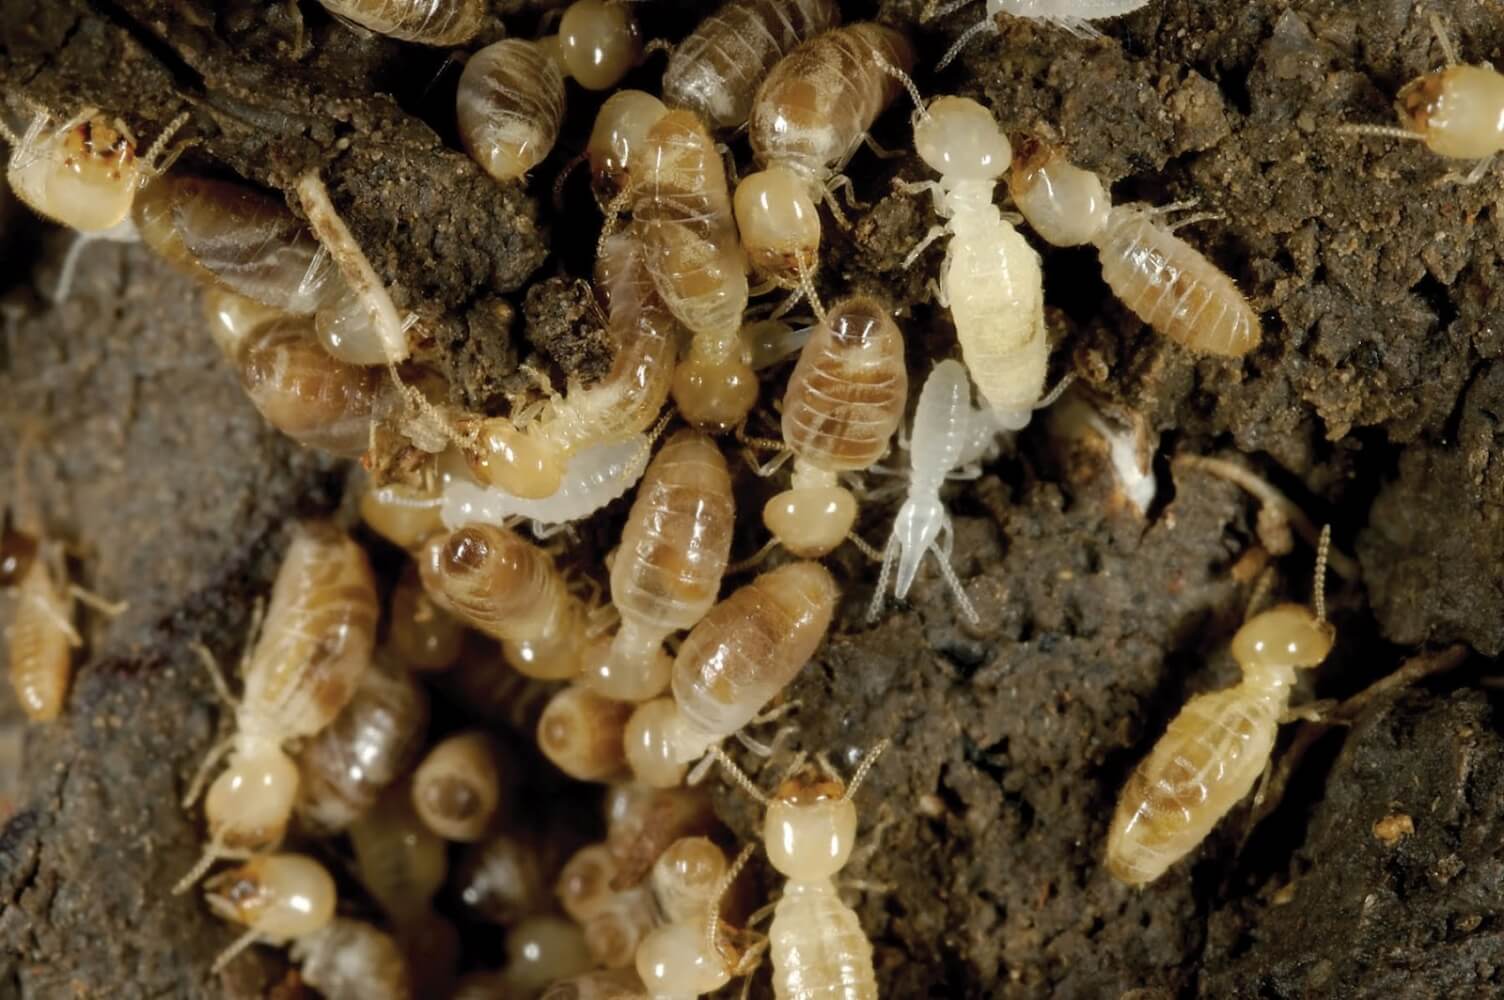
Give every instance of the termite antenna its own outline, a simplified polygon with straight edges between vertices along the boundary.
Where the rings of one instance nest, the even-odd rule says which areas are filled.
[[[218,974],[231,961],[250,946],[260,939],[260,932],[254,928],[243,933],[240,937],[216,957],[210,969],[211,974]]]
[[[1404,140],[1424,141],[1425,135],[1395,126],[1371,124],[1343,124],[1336,126],[1335,131],[1342,134],[1391,138]]]
[[[755,842],[746,845],[719,880],[711,897],[706,916],[706,938],[711,954],[720,954],[720,913],[722,900],[754,852],[757,846]]]
[[[193,886],[221,856],[218,841],[212,841],[206,845],[200,858],[194,865],[174,886],[171,891],[173,895],[181,895]]]
[[[556,211],[563,211],[563,191],[567,181],[574,171],[582,163],[588,161],[588,154],[582,152],[568,161],[561,170],[555,181],[552,191],[552,203]]]
[[[852,799],[870,772],[876,761],[889,746],[891,742],[890,738],[884,737],[864,756],[854,773],[843,797],[847,799]]]
[[[1317,554],[1313,579],[1313,604],[1319,622],[1326,622],[1324,586],[1331,536],[1331,525],[1326,523],[1321,532],[1317,547]]]
[[[606,243],[616,231],[622,213],[630,202],[631,198],[631,188],[626,188],[615,195],[603,210],[605,216],[597,246],[597,257],[601,256]]]
[[[158,159],[174,136],[190,118],[190,112],[184,111],[174,118],[158,136],[147,150],[142,158],[145,163],[154,167]],[[165,170],[168,166],[164,164],[161,169]],[[181,153],[182,149],[176,152]]]
[[[985,18],[964,31],[936,65],[936,71],[944,70],[970,43],[977,35],[988,30],[995,30],[992,21]]]
[[[873,56],[879,69],[895,79],[906,89],[915,105],[916,113],[923,119],[928,119],[929,115],[924,99],[911,76],[898,67],[892,65],[879,54],[874,51]]]
[[[796,254],[796,261],[801,289],[816,318],[821,324],[828,325],[827,316],[821,300],[814,286],[812,274],[803,254]]]
[[[769,803],[768,798],[757,786],[724,752],[719,746],[712,746],[708,751],[726,773],[728,777],[757,802],[766,807]]]

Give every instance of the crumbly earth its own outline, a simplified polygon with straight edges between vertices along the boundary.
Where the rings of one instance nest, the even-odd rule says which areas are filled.
[[[1157,442],[1158,497],[1143,516],[1124,499],[1098,441],[1054,433],[1044,418],[1010,442],[975,481],[948,487],[958,572],[984,624],[966,626],[936,572],[925,570],[908,601],[865,623],[876,570],[849,546],[829,561],[845,591],[833,636],[787,693],[799,704],[786,745],[821,751],[842,771],[882,736],[894,742],[859,794],[865,846],[848,870],[886,997],[1472,997],[1504,992],[1498,789],[1504,761],[1488,678],[1504,645],[1504,364],[1499,171],[1461,187],[1422,145],[1339,134],[1341,122],[1392,122],[1392,94],[1443,59],[1426,17],[1408,0],[1154,0],[1092,40],[1010,19],[938,75],[929,69],[982,5],[921,25],[925,0],[882,0],[847,8],[911,30],[921,55],[920,88],[983,99],[1010,131],[1055,142],[1112,183],[1117,201],[1195,201],[1218,216],[1180,232],[1236,280],[1264,319],[1264,343],[1240,364],[1195,358],[1144,328],[1105,288],[1091,250],[1042,251],[1054,349],[1051,379],[1073,372],[1117,416],[1140,418]],[[206,966],[233,932],[170,886],[196,855],[200,828],[176,801],[226,717],[190,648],[198,640],[232,663],[293,518],[334,508],[347,473],[266,430],[203,333],[197,290],[136,247],[92,246],[66,303],[46,302],[67,239],[7,202],[1,220],[0,482],[40,512],[85,586],[131,605],[116,621],[85,613],[87,643],[64,719],[29,731],[20,810],[0,836],[0,996],[255,997],[286,984],[285,970],[266,948],[212,979]],[[457,71],[446,55],[356,34],[306,0],[9,0],[0,6],[0,93],[68,111],[89,103],[118,114],[147,142],[183,109],[192,113],[180,169],[235,176],[281,192],[315,168],[400,306],[418,314],[419,356],[449,378],[457,402],[491,407],[527,384],[517,362],[587,375],[601,358],[573,279],[588,277],[598,215],[578,179],[551,205],[551,182],[584,141],[593,100],[578,99],[559,149],[527,187],[494,185],[459,149],[449,104]],[[1282,537],[1237,486],[1171,458],[1213,454],[1256,470],[1332,531],[1361,574],[1330,581],[1339,648],[1295,698],[1345,697],[1390,672],[1419,648],[1465,642],[1474,654],[1460,669],[1370,706],[1354,726],[1317,740],[1268,816],[1237,808],[1198,851],[1145,891],[1108,878],[1100,858],[1118,788],[1185,698],[1236,679],[1226,647],[1271,550],[1278,558],[1277,596],[1307,598],[1311,550]],[[944,244],[904,270],[902,258],[934,221],[929,200],[895,193],[890,182],[930,176],[912,155],[884,161],[861,149],[848,168],[863,201],[847,231],[827,221],[820,289],[827,302],[853,290],[887,295],[903,317],[914,388],[955,343],[947,313],[927,299]],[[1465,60],[1504,59],[1504,23],[1487,0],[1435,4]],[[581,568],[597,578],[626,506],[618,503],[580,532]],[[885,539],[898,498],[875,476],[858,528],[874,544]],[[717,785],[716,806],[738,837],[756,836],[757,810],[738,790]],[[694,3],[641,5],[648,35],[678,36]],[[533,31],[536,4],[504,3],[485,37]],[[468,965],[499,961],[496,931],[465,925]],[[738,472],[739,506],[752,512],[780,485]],[[910,136],[904,107],[874,129],[881,145],[903,150]],[[788,762],[737,756],[765,788]],[[435,719],[458,726],[472,697],[441,697]],[[742,518],[735,553],[762,545],[756,518]],[[628,81],[652,87],[659,61]]]

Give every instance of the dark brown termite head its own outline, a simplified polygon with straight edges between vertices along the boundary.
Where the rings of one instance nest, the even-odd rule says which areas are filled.
[[[1444,69],[1422,75],[1409,83],[1399,91],[1396,100],[1396,111],[1403,127],[1420,135],[1429,135],[1431,117],[1440,109],[1440,103],[1448,89],[1448,77],[1453,68],[1449,67]]]

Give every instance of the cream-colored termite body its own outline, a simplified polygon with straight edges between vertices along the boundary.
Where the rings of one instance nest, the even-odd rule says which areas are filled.
[[[849,534],[857,512],[856,498],[837,480],[837,473],[867,470],[884,455],[906,407],[908,387],[903,337],[885,305],[870,297],[854,296],[834,305],[803,347],[784,395],[781,422],[783,441],[795,462],[790,488],[771,498],[763,509],[763,523],[785,548],[803,558],[827,555]]]
[[[1297,670],[1316,668],[1328,657],[1336,638],[1335,628],[1326,620],[1322,589],[1329,529],[1318,544],[1314,611],[1298,604],[1283,604],[1254,616],[1239,629],[1231,643],[1232,656],[1244,673],[1241,681],[1233,687],[1196,696],[1182,708],[1149,754],[1133,771],[1121,794],[1108,837],[1105,865],[1116,879],[1135,886],[1147,885],[1196,847],[1253,787],[1269,761],[1279,726],[1287,712]]]
[[[334,882],[323,866],[311,858],[296,854],[262,854],[237,867],[220,872],[205,883],[206,902],[218,917],[248,926],[243,935],[217,956],[210,970],[216,973],[248,946],[259,942],[281,944],[305,938],[325,928],[333,917],[337,898]]]
[[[487,0],[318,0],[331,13],[370,31],[404,41],[433,46],[462,46],[481,30],[487,11]]]
[[[74,594],[68,583],[60,545],[5,524],[0,546],[0,587],[12,591],[16,601],[13,619],[6,631],[8,674],[18,702],[32,722],[47,722],[56,719],[61,712],[70,683],[72,650],[83,643],[72,623]]]
[[[1139,204],[1113,206],[1100,178],[1064,160],[1056,151],[1033,141],[1021,147],[1009,184],[1018,209],[1043,238],[1057,245],[1095,244],[1099,252],[1104,280],[1124,304],[1157,332],[1194,352],[1222,357],[1237,358],[1257,347],[1262,335],[1260,320],[1231,279],[1197,250],[1173,234],[1173,229],[1210,216],[1189,216],[1166,228],[1155,217],[1188,206],[1176,205],[1154,208]]]
[[[968,98],[940,97],[915,117],[915,149],[926,163],[942,175],[939,181],[905,186],[908,191],[932,190],[937,213],[947,220],[945,228],[935,227],[907,258],[910,264],[928,243],[948,233],[950,237],[940,276],[941,304],[950,307],[964,361],[984,400],[994,411],[1001,427],[1016,429],[1027,425],[1031,412],[1041,403],[1049,352],[1043,309],[1043,283],[1040,258],[993,203],[993,189],[1012,163],[1011,146],[989,110]]]
[[[544,44],[510,37],[481,49],[469,58],[459,82],[456,98],[458,130],[468,153],[493,178],[501,182],[521,178],[546,157],[556,141],[564,113],[566,95],[563,75],[556,59]]]
[[[728,559],[734,525],[734,504],[729,471],[717,445],[703,434],[684,430],[666,442],[648,468],[630,512],[611,570],[611,599],[623,621],[614,638],[595,641],[585,652],[585,681],[603,695],[620,700],[645,701],[660,693],[667,684],[672,663],[661,645],[670,634],[693,627],[714,604]]]
[[[282,748],[287,741],[316,734],[335,719],[353,696],[362,673],[370,666],[379,608],[371,569],[362,548],[328,522],[306,522],[296,530],[279,570],[261,633],[243,665],[244,691],[237,703],[222,689],[220,694],[235,705],[236,736],[212,750],[199,774],[201,779],[226,752],[233,752],[228,766],[210,786],[204,803],[210,838],[200,862],[174,889],[183,892],[219,857],[234,857],[274,848],[280,842],[298,795],[299,769]],[[199,648],[220,688],[224,685],[207,650]],[[184,804],[196,798],[200,781],[195,779]]]

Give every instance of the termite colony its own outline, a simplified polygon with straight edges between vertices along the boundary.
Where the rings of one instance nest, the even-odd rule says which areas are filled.
[[[652,48],[670,47],[660,93],[620,89],[598,103],[583,159],[603,220],[592,283],[613,358],[603,377],[520,393],[507,413],[462,409],[422,354],[423,320],[399,309],[315,169],[299,176],[287,200],[246,183],[170,169],[176,121],[139,158],[131,132],[93,108],[62,117],[40,110],[12,145],[10,184],[31,207],[83,233],[136,239],[204,286],[205,325],[252,403],[272,427],[303,445],[367,464],[356,524],[315,521],[294,526],[263,617],[257,615],[233,695],[209,649],[195,649],[232,712],[233,728],[187,785],[186,807],[206,788],[201,859],[177,884],[244,929],[214,969],[253,943],[286,944],[305,981],[332,997],[697,997],[770,967],[777,997],[877,996],[871,943],[834,880],[857,844],[854,794],[877,758],[865,756],[849,784],[800,755],[771,794],[729,760],[728,740],[771,759],[795,733],[784,692],[819,654],[844,593],[861,593],[875,620],[889,588],[902,600],[930,556],[968,623],[982,620],[955,568],[946,481],[977,476],[1003,434],[1020,431],[1072,381],[1047,388],[1051,354],[1039,245],[1096,247],[1105,284],[1149,328],[1185,350],[1232,365],[1261,344],[1261,321],[1234,281],[1162,220],[1176,205],[1113,204],[1106,182],[1036,136],[1008,136],[992,110],[970,97],[920,95],[911,40],[889,25],[842,22],[834,0],[729,0],[677,45],[647,44],[626,2],[574,0],[549,35],[506,38],[468,52],[454,92],[457,133],[466,153],[498,184],[523,184],[547,162],[586,93],[652,74]],[[1315,613],[1288,604],[1252,617],[1231,640],[1243,684],[1192,700],[1129,781],[1107,838],[1107,870],[1143,885],[1188,852],[1250,787],[1267,757],[1297,669],[1318,666],[1334,644],[1317,572]],[[906,269],[937,239],[946,251],[930,286],[954,327],[956,349],[911,371],[902,314],[871,292],[821,297],[822,230],[863,209],[845,169],[904,90],[913,97],[912,147],[928,179],[895,183],[901,194],[930,194],[938,225],[906,255]],[[0,580],[20,601],[10,632],[11,676],[33,719],[55,718],[63,703],[73,628],[60,548],[34,522],[5,522]],[[353,29],[438,48],[470,46],[492,17],[482,0],[321,0]],[[1153,442],[1143,418],[1112,416],[1078,385],[1051,412],[1056,437],[1098,439],[1132,508],[1144,515],[1154,504]],[[1439,115],[1454,94],[1501,88],[1454,65],[1407,87],[1400,101],[1407,132],[1446,156],[1491,156],[1499,135]],[[787,888],[765,908],[701,781],[718,766],[766,810],[760,841]],[[1145,0],[988,1],[980,32],[1008,13],[1085,34]],[[862,541],[883,460],[906,465],[906,496],[881,547]],[[590,842],[551,801],[566,784],[557,774],[604,789]],[[454,916],[505,930],[505,958],[461,962]],[[604,561],[571,530],[634,490],[608,517],[618,544]],[[360,539],[410,557],[385,597]],[[872,561],[871,573],[842,579],[821,561],[849,539]],[[762,546],[734,561],[738,507]],[[777,440],[749,433],[760,400],[776,414]],[[787,484],[751,508],[743,500],[788,464]],[[780,321],[802,300],[812,316],[802,331]],[[430,708],[432,697],[459,703],[465,724]],[[774,317],[749,300],[775,292]],[[798,352],[779,393],[778,363]],[[999,209],[1001,186],[1023,218]],[[727,162],[756,168],[737,182]]]

